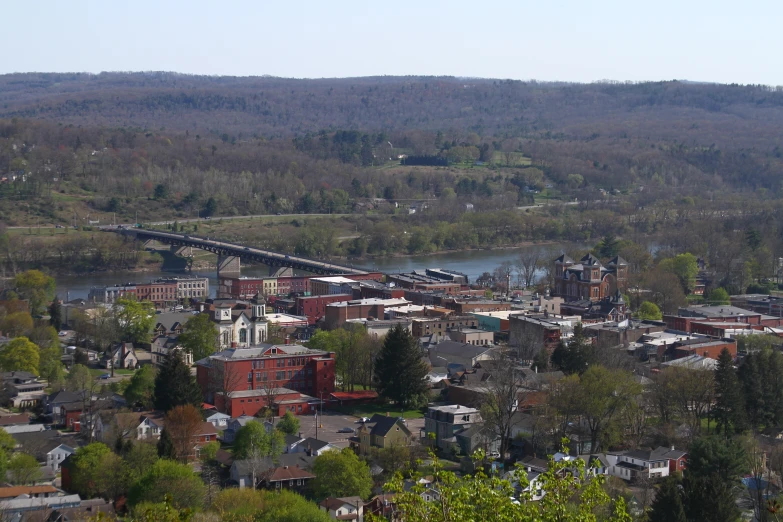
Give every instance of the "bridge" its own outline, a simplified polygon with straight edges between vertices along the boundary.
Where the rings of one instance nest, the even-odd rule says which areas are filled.
[[[240,269],[239,259],[261,263],[270,267],[270,273],[279,268],[288,268],[306,271],[324,275],[363,275],[369,273],[363,270],[347,266],[251,247],[233,243],[190,235],[136,228],[114,227],[106,227],[102,229],[133,237],[140,241],[147,241],[152,240],[178,247],[190,247],[212,252],[218,255],[218,274],[225,272],[239,273]]]

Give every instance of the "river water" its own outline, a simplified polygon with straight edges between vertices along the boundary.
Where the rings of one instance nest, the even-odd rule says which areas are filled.
[[[491,272],[504,261],[515,262],[524,250],[537,247],[529,246],[516,248],[451,252],[422,256],[376,258],[353,263],[353,266],[361,267],[368,270],[390,273],[395,272],[407,272],[428,268],[439,268],[452,270],[467,274],[471,283],[484,272]],[[76,276],[57,276],[57,292],[61,299],[87,298],[90,288],[106,286],[129,282],[136,283],[145,283],[158,278],[187,273],[172,271],[152,271],[148,272],[121,272],[88,274]],[[194,270],[192,274],[210,278],[210,295],[214,298],[218,285],[216,270]],[[242,276],[256,277],[268,275],[268,268],[263,265],[242,267]],[[552,245],[553,251],[563,248],[580,245]]]

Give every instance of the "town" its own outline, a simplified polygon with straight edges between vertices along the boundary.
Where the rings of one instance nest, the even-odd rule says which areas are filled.
[[[781,487],[783,432],[774,426],[783,409],[778,380],[783,368],[783,298],[772,293],[731,295],[713,284],[711,268],[691,254],[676,255],[668,276],[694,299],[673,309],[659,308],[661,288],[640,286],[632,265],[617,253],[613,238],[605,238],[593,252],[540,260],[530,278],[513,281],[510,266],[474,282],[459,272],[438,268],[402,273],[358,272],[341,275],[299,274],[283,267],[273,276],[253,278],[222,271],[215,297],[211,297],[209,278],[183,275],[141,283],[125,283],[91,289],[88,299],[58,300],[54,279],[36,270],[19,273],[7,287],[0,305],[2,400],[0,462],[7,478],[0,490],[0,511],[11,520],[81,520],[100,515],[112,519],[131,513],[156,521],[156,509],[198,510],[250,501],[243,491],[276,492],[275,502],[290,503],[314,520],[405,520],[412,506],[437,506],[450,494],[448,476],[505,478],[511,503],[543,506],[561,494],[551,481],[569,479],[574,492],[602,491],[606,502],[626,509],[634,518],[651,517],[677,499],[676,488],[734,488],[719,500],[692,495],[688,510],[715,501],[722,512],[761,512]],[[729,465],[719,477],[708,470]]]

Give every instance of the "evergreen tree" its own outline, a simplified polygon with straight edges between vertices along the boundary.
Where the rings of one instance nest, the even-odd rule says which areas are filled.
[[[648,522],[687,522],[681,489],[679,476],[672,475],[663,480],[660,485],[648,515]]]
[[[707,477],[715,475],[729,485],[736,485],[739,481],[740,477],[747,472],[747,459],[745,450],[742,444],[734,438],[726,438],[718,436],[699,437],[692,442],[689,448],[688,463],[688,475],[700,477]]]
[[[611,258],[617,256],[620,249],[620,243],[614,235],[610,234],[604,236],[597,246],[598,253],[599,257],[606,259]]]
[[[164,458],[172,460],[176,460],[176,452],[173,441],[169,432],[164,428],[161,433],[160,439],[157,444],[157,451],[159,458]]]
[[[58,298],[56,296],[49,308],[50,319],[50,323],[55,329],[59,331],[62,325],[62,308]]]
[[[716,474],[705,476],[697,476],[688,472],[683,479],[684,506],[687,518],[691,522],[735,522],[739,520],[740,513],[736,503],[736,488],[726,483]]]
[[[777,425],[783,424],[783,355],[778,350],[768,349],[764,349],[761,353],[761,362],[759,366],[762,377],[762,386],[763,402],[765,410],[765,419],[767,423]]]
[[[574,333],[571,339],[566,343],[561,341],[552,354],[551,361],[553,365],[561,370],[565,373],[571,374],[576,373],[581,374],[585,372],[590,364],[594,362],[595,354],[595,350],[593,345],[585,336],[582,324],[578,323],[574,328]]]
[[[387,334],[382,348],[375,362],[374,377],[376,387],[380,395],[395,402],[403,407],[407,407],[416,401],[418,397],[427,393],[427,386],[424,379],[428,371],[426,364],[422,361],[421,354],[417,341],[408,330],[400,325],[395,325]]]
[[[738,372],[738,376],[743,394],[746,414],[750,427],[754,429],[768,421],[767,410],[764,403],[763,380],[759,366],[760,355],[756,354],[748,354]]]
[[[734,369],[732,356],[725,347],[719,355],[717,367],[715,373],[716,399],[713,411],[716,422],[716,432],[724,433],[727,437],[734,433],[741,433],[747,427],[744,412],[744,401],[741,387]]]
[[[158,373],[155,379],[154,404],[156,409],[166,412],[177,406],[188,404],[200,407],[203,401],[201,389],[191,374],[190,369],[183,361],[180,351],[174,351],[169,357],[167,362]]]

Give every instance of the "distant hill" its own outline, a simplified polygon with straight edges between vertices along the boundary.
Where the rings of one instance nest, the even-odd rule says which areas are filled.
[[[437,131],[458,130],[474,132],[480,135],[580,139],[604,137],[667,140],[693,145],[773,148],[778,145],[783,115],[783,92],[762,86],[721,85],[689,82],[565,84],[443,77],[380,77],[304,80],[264,77],[212,77],[155,72],[139,73],[65,74],[31,73],[0,76],[0,117],[34,118],[66,123],[191,131],[239,138],[243,136],[286,137],[324,130],[351,129],[367,131],[414,130]]]

